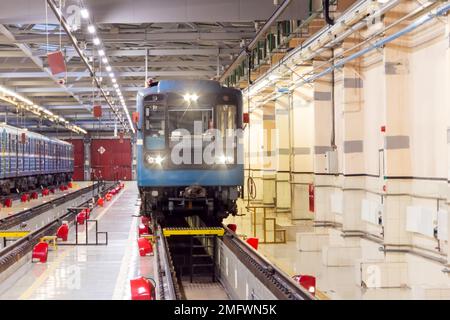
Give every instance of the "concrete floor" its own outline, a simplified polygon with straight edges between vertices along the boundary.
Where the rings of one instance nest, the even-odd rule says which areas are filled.
[[[124,190],[103,208],[96,208],[90,218],[99,220],[99,231],[108,231],[109,241],[108,246],[59,246],[57,251],[50,251],[48,263],[44,264],[27,262],[4,282],[0,286],[0,299],[26,299],[91,300],[130,299],[129,280],[140,275],[153,277],[154,267],[153,257],[139,257],[137,243],[137,226],[140,220],[133,216],[138,214],[139,209],[137,205],[138,193],[136,183],[127,183],[125,190]],[[90,242],[94,240],[94,224],[89,226]],[[79,230],[79,238],[82,243],[85,238],[84,230]],[[74,228],[71,228],[69,242],[74,242]],[[103,242],[103,236],[99,236],[99,241]]]

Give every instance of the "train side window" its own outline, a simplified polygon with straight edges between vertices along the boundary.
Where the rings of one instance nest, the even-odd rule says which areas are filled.
[[[145,145],[146,149],[151,150],[158,150],[165,149],[165,133],[166,129],[165,116],[165,107],[152,104],[145,107],[145,112],[146,116],[145,121]]]

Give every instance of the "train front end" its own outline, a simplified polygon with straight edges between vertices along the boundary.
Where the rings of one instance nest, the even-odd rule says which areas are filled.
[[[141,91],[138,95],[139,124],[138,129],[137,151],[138,182],[142,203],[141,213],[151,214],[159,220],[171,217],[198,215],[205,221],[220,221],[230,214],[237,214],[236,202],[242,189],[243,181],[242,112],[242,96],[239,90],[223,87],[216,81],[161,81],[156,85]]]

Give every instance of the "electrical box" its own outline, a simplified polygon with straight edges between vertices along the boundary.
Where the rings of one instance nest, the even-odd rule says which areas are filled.
[[[327,151],[325,154],[325,161],[326,159],[325,165],[325,169],[327,173],[333,174],[337,174],[339,173],[338,160],[338,154],[336,150],[332,150],[334,151]]]

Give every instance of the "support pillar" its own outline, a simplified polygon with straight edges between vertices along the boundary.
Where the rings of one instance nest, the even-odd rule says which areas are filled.
[[[275,103],[275,115],[276,139],[277,139],[276,144],[277,148],[275,153],[276,159],[276,175],[275,186],[276,212],[291,212],[290,174],[290,125],[291,95],[286,95],[279,98]]]
[[[291,194],[292,201],[291,218],[294,220],[309,220],[314,218],[314,212],[310,211],[309,200],[309,186],[314,184],[314,165],[313,161],[314,133],[314,105],[313,101],[314,91],[312,84],[307,84],[295,89],[292,95],[292,104],[290,133],[291,137]],[[296,74],[302,74],[311,70],[311,67],[299,67],[293,76],[293,81],[301,81]]]
[[[83,142],[84,142],[84,180],[87,181],[91,180],[91,139],[89,138],[85,138]]]

